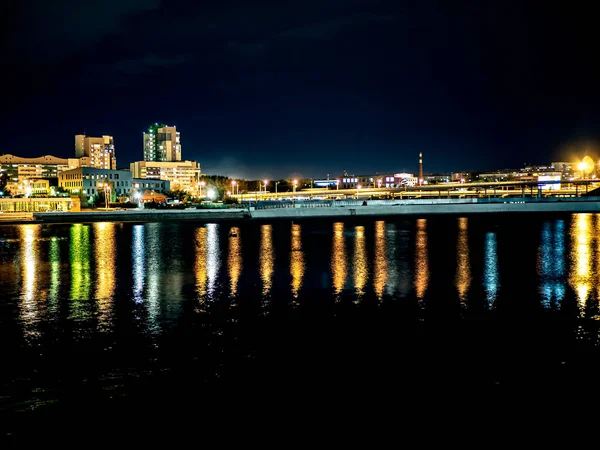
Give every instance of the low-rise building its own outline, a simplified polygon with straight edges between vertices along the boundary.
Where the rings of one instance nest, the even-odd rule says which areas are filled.
[[[111,170],[86,167],[82,167],[62,172],[59,175],[59,187],[66,189],[70,193],[76,195],[81,195],[88,197],[95,195],[106,189],[107,182],[112,195],[116,196],[129,195],[132,188],[132,175],[130,171]]]
[[[200,165],[194,161],[138,161],[130,164],[130,167],[133,178],[148,180],[157,180],[168,181],[173,190],[183,190],[189,192],[194,193],[198,190],[198,186],[200,174]]]

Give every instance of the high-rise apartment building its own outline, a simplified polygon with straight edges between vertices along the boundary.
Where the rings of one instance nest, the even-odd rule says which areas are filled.
[[[144,148],[144,161],[170,162],[177,161],[181,161],[181,148],[180,135],[175,126],[168,126],[164,124],[155,123],[148,128],[147,132],[144,132],[143,138]]]
[[[77,158],[85,157],[89,157],[90,163],[90,167],[106,169],[116,170],[116,159],[114,141],[113,136],[89,137],[85,135],[75,135],[75,152]]]

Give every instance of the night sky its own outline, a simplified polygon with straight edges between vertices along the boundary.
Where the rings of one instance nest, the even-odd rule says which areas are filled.
[[[600,132],[597,12],[549,2],[476,1],[466,2],[347,0],[250,1],[22,0],[4,12],[2,31],[4,90],[2,152],[32,157],[47,154],[63,157],[74,156],[74,134],[114,135],[119,169],[142,157],[142,133],[153,121],[175,125],[182,134],[183,158],[199,161],[205,173],[254,178],[337,176],[345,169],[352,173],[418,171],[418,153],[423,151],[425,172],[521,167],[525,163],[546,163],[595,153]]]

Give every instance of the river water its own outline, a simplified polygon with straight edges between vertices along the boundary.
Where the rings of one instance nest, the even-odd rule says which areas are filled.
[[[238,409],[260,404],[289,404],[333,395],[339,400],[362,393],[405,396],[415,388],[422,392],[515,392],[521,389],[545,389],[575,380],[581,385],[595,376],[599,340],[600,258],[600,215],[582,214],[556,217],[536,216],[438,217],[403,220],[359,220],[351,222],[189,223],[26,225],[0,227],[0,346],[3,356],[1,409],[14,421],[54,415],[116,410],[139,414],[157,407],[176,412],[186,401],[200,402],[204,411],[223,411],[224,398]]]

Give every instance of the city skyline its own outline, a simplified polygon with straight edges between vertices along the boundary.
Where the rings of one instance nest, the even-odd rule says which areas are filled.
[[[17,6],[4,43],[6,59],[13,62],[5,106],[6,127],[13,131],[5,138],[6,152],[35,157],[44,154],[69,157],[73,135],[84,132],[95,137],[106,133],[115,138],[122,163],[142,160],[142,132],[157,119],[176,126],[184,133],[185,158],[200,162],[207,173],[243,178],[323,177],[325,172],[418,171],[417,154],[424,153],[424,172],[446,172],[519,166],[596,154],[600,135],[593,64],[593,14],[567,6],[546,5],[544,9],[519,3],[489,1],[484,5],[458,3],[448,7],[387,1],[303,1],[270,6],[237,1],[223,5],[204,6],[181,0],[172,8],[161,2],[122,1],[70,8],[68,2],[57,2],[51,9],[41,1],[33,0]],[[157,34],[151,30],[164,26],[172,32]],[[59,16],[64,26],[52,26]]]

